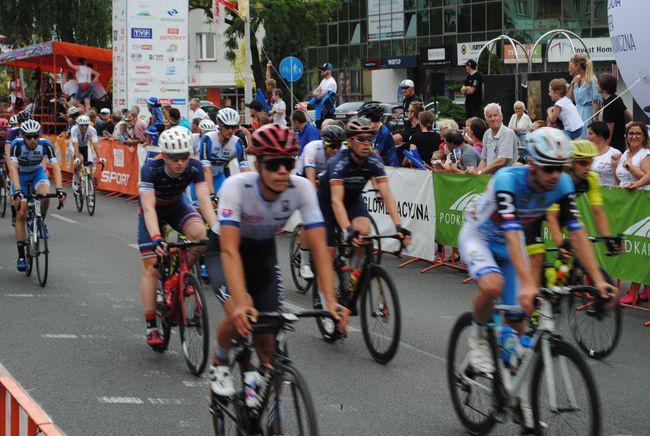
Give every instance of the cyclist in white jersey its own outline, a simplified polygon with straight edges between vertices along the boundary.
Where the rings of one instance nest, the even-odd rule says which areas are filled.
[[[217,327],[217,349],[209,372],[213,393],[222,396],[232,396],[235,390],[227,359],[232,340],[238,334],[245,337],[252,331],[249,318],[255,321],[258,311],[278,311],[282,308],[283,292],[281,271],[277,261],[274,237],[296,209],[302,213],[305,232],[309,241],[318,271],[319,289],[326,293],[322,298],[333,317],[341,322],[337,325],[340,331],[345,332],[349,311],[337,305],[332,263],[327,250],[323,217],[320,211],[315,191],[304,178],[289,175],[294,166],[298,145],[293,132],[285,126],[270,124],[257,129],[252,136],[252,153],[257,156],[256,172],[240,173],[226,180],[222,188],[216,224],[211,229],[205,259],[212,286],[219,300],[223,303],[226,315]],[[258,335],[255,339],[257,353],[263,366],[268,365],[273,352],[274,338],[270,335]]]
[[[76,123],[72,128],[70,132],[70,147],[74,150],[73,152],[75,157],[74,162],[74,173],[72,183],[72,189],[76,196],[78,188],[79,171],[82,165],[87,162],[94,165],[94,160],[93,155],[97,156],[102,164],[105,165],[105,160],[99,153],[97,132],[93,126],[90,126],[90,119],[87,115],[82,115],[77,118]],[[89,153],[89,145],[93,150],[93,154]]]

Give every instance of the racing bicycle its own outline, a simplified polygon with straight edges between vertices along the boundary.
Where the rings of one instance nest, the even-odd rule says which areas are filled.
[[[3,164],[0,168],[0,215],[3,219],[6,214],[6,210],[8,201],[12,198],[11,194],[10,183],[4,171]]]
[[[94,215],[96,204],[96,193],[94,176],[92,170],[94,163],[90,161],[84,161],[79,171],[77,176],[72,176],[77,178],[77,190],[73,190],[76,205],[78,212],[82,212],[84,203],[85,202],[87,210],[90,216]],[[100,161],[100,164],[103,169],[103,165]]]

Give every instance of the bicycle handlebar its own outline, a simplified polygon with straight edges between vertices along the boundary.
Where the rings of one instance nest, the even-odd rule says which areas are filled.
[[[384,239],[395,239],[399,241],[400,245],[399,249],[393,252],[394,255],[399,256],[405,247],[403,239],[399,234],[395,233],[390,235],[372,235],[362,236],[361,239],[365,241],[368,241]]]
[[[624,234],[620,233],[615,236],[588,236],[588,238],[592,243],[603,242],[608,242],[610,241],[619,246],[623,243],[624,239]],[[557,252],[563,247],[551,247],[546,249],[546,251],[551,252]],[[610,247],[608,245],[608,251],[604,254],[607,256],[613,256],[619,253],[609,250]],[[565,239],[565,242],[571,241],[569,239]]]
[[[23,194],[23,198],[27,200],[27,201],[34,200],[38,200],[46,198],[58,198],[58,194],[54,193],[41,194],[37,193],[33,193],[31,194]],[[64,207],[64,205],[60,200],[57,209],[59,210]],[[67,195],[64,191],[63,195],[67,197]],[[20,207],[17,207],[17,210],[20,210]]]
[[[596,287],[585,285],[574,285],[576,286],[556,287],[547,288],[543,286],[539,288],[538,298],[548,299],[555,296],[563,297],[577,293],[589,293],[596,301],[598,304],[604,300],[607,301],[616,296],[610,292],[608,300],[603,298]],[[495,306],[495,310],[502,312],[524,312],[520,305],[498,305]]]
[[[257,322],[251,324],[253,334],[276,332],[284,327],[297,321],[301,318],[329,318],[336,324],[337,322],[329,312],[324,310],[306,310],[298,312],[258,312]]]
[[[209,240],[199,240],[195,241],[187,240],[183,240],[180,242],[165,242],[167,249],[172,249],[172,248],[184,250],[184,249],[188,249],[192,247],[201,246],[205,246]],[[162,256],[158,256],[153,268],[158,269],[162,261]]]

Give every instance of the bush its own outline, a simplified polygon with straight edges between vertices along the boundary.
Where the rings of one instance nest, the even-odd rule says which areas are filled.
[[[437,109],[435,114],[437,119],[441,119],[446,118],[455,120],[460,126],[464,125],[465,118],[465,109],[464,105],[457,104],[452,100],[445,96],[440,96],[437,100]]]

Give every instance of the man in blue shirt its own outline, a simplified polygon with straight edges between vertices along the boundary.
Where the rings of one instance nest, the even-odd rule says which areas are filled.
[[[371,102],[365,105],[362,109],[361,114],[369,119],[374,125],[376,129],[376,133],[373,139],[373,149],[374,153],[380,156],[386,166],[399,166],[399,161],[397,155],[395,143],[393,136],[389,129],[381,122],[384,112],[384,107],[378,103]]]
[[[301,154],[306,144],[312,141],[321,139],[320,134],[316,126],[310,122],[308,122],[305,112],[296,110],[292,113],[291,118],[292,127],[297,133],[300,144],[299,157]]]

